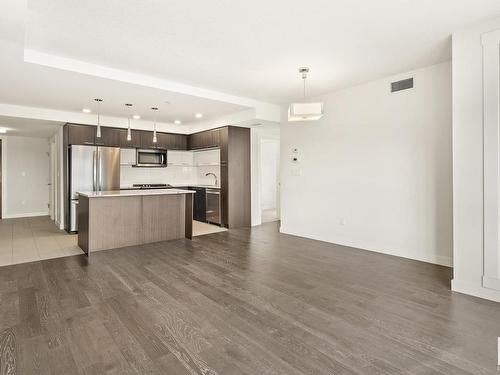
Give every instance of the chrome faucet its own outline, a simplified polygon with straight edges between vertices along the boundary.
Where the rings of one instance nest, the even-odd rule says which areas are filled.
[[[218,180],[216,174],[215,174],[211,172],[207,173],[204,175],[207,176],[211,175],[215,177],[215,186],[219,185],[218,184]]]

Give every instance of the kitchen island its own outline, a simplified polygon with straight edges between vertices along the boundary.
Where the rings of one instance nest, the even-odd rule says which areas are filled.
[[[78,246],[88,255],[94,251],[124,247],[183,238],[192,239],[193,199],[194,191],[177,189],[160,189],[154,190],[99,191],[95,192],[79,192],[78,207]]]

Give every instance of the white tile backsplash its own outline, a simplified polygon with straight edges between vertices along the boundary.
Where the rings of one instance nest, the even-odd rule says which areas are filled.
[[[134,167],[126,165],[122,165],[120,170],[121,176],[121,186],[124,187],[139,183],[163,183],[175,185],[213,185],[215,181],[213,176],[205,176],[205,174],[210,172],[216,174],[219,186],[220,186],[220,165],[204,165],[207,164],[218,164],[220,157],[220,150],[196,151],[168,151],[167,160],[169,164],[166,168],[150,168]]]
[[[211,173],[209,172],[216,174],[217,178],[217,185],[220,186],[220,166],[200,166],[196,168],[196,172],[197,176],[196,178],[197,184],[202,185],[214,185],[215,183],[215,178],[212,176],[206,176],[205,177],[206,173]]]

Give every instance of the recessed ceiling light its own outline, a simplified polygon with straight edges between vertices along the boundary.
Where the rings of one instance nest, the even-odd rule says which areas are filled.
[[[196,113],[195,116],[195,118],[200,119],[204,116],[203,115],[202,113]]]
[[[7,133],[7,128],[0,128],[0,134],[4,134]]]
[[[179,125],[179,124],[183,123],[179,120],[175,120],[174,123],[175,124]]]
[[[92,112],[91,109],[87,108],[83,108],[82,111],[84,113],[91,113]]]
[[[136,115],[131,116],[133,117],[133,119],[137,120],[141,118],[141,116],[136,114]]]

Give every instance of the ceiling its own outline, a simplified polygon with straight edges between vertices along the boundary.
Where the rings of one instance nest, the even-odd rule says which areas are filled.
[[[28,0],[29,15],[26,26],[26,46],[32,49],[88,62],[218,90],[232,94],[277,103],[299,98],[302,92],[297,67],[305,65],[312,67],[308,87],[311,95],[449,60],[451,56],[451,33],[469,23],[500,14],[500,1],[496,0],[310,0],[306,2],[296,0],[250,1],[122,0]]]
[[[165,123],[180,120],[184,123],[195,121],[194,113],[202,113],[205,119],[243,110],[247,107],[152,88],[55,69],[23,62],[23,50],[19,44],[0,41],[0,47],[2,51],[0,62],[1,81],[0,90],[0,102],[14,104],[59,109],[69,111],[81,111],[84,107],[95,111],[97,107],[93,99],[97,97],[103,98],[102,107],[102,112],[109,116],[123,117],[128,114],[124,103],[133,103],[132,113],[141,115],[144,119],[154,119],[150,107],[158,107],[157,119]]]
[[[43,138],[48,138],[55,134],[56,132],[63,123],[59,122],[30,119],[25,119],[16,117],[0,116],[0,128],[6,128],[8,133],[0,135],[5,136],[23,136]]]
[[[26,106],[76,112],[85,107],[96,110],[92,98],[103,97],[102,113],[107,116],[126,117],[125,102],[134,103],[133,111],[146,120],[153,120],[151,106],[160,107],[158,122],[170,123],[179,119],[185,124],[202,124],[253,108],[252,99],[278,104],[301,98],[303,85],[296,68],[307,64],[311,69],[307,87],[310,96],[378,78],[449,60],[451,56],[451,33],[467,24],[500,14],[500,0],[377,0],[311,0],[307,1],[287,0],[240,2],[225,0],[206,1],[156,0],[85,0],[3,0],[0,15],[0,102]],[[110,69],[151,78],[191,86],[193,90],[164,89],[175,85],[150,85],[72,69],[57,69],[53,66],[26,62],[25,51],[34,51]],[[194,120],[194,113],[204,113],[203,120]],[[214,95],[203,95],[202,90],[216,90]]]

